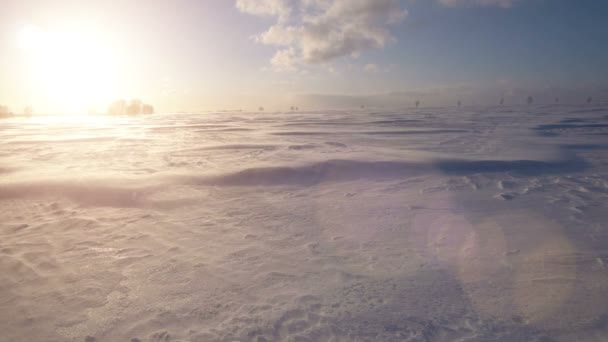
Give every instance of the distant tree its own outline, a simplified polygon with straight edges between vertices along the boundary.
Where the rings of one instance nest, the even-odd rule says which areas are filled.
[[[533,104],[534,100],[532,96],[529,96],[527,99],[527,101],[528,105],[529,105]]]
[[[0,105],[0,117],[6,117],[11,116],[11,114],[8,107],[3,105]]]
[[[504,98],[501,98],[500,103],[500,105],[503,105],[504,103]]]
[[[129,104],[126,111],[128,115],[133,115],[142,114],[143,112],[143,104],[141,100],[135,99],[129,103]]]
[[[295,111],[295,107],[293,106],[291,106],[290,109],[290,111]]]
[[[121,99],[121,100],[118,101],[118,108],[120,111],[116,114],[120,114],[122,115],[127,113],[128,104],[126,100]]]
[[[418,99],[415,103],[415,107],[418,108],[420,104],[420,102]]]
[[[458,107],[461,107],[462,106],[462,102],[459,100],[457,103]]]
[[[365,109],[365,105],[361,105],[361,109]]]
[[[295,108],[296,111],[299,111],[299,107],[297,105]]]
[[[260,106],[258,110],[260,111],[264,111],[264,107]]]
[[[555,98],[555,103],[559,103],[560,102],[560,98],[558,97]]]
[[[587,99],[587,103],[592,103],[593,99],[592,97],[588,97]]]
[[[154,114],[154,107],[151,105],[145,103],[138,99],[134,99],[127,103],[127,101],[121,99],[109,104],[107,112],[110,115],[124,115],[126,114],[131,115],[150,114]]]
[[[145,114],[154,114],[154,108],[153,106],[148,104],[144,104],[142,109],[142,113]]]
[[[109,115],[122,115],[126,113],[126,109],[127,105],[126,106],[126,101],[122,99],[120,99],[110,104],[107,111]]]

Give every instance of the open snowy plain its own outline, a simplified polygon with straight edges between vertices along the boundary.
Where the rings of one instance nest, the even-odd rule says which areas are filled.
[[[608,106],[597,105],[521,106],[275,113],[216,113],[135,117],[43,117],[2,119],[0,123],[0,341],[571,341],[608,341]]]

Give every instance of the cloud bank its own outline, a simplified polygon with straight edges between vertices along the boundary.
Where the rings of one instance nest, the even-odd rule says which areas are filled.
[[[399,0],[237,0],[236,6],[242,12],[254,15],[276,18],[276,22],[266,31],[254,37],[257,42],[268,45],[278,46],[279,49],[271,61],[275,68],[285,70],[294,69],[301,65],[310,64],[322,64],[344,56],[357,56],[366,50],[383,48],[394,39],[389,29],[393,25],[403,21],[408,12],[400,7]]]
[[[421,107],[444,106],[455,106],[459,100],[465,105],[497,106],[503,98],[506,105],[525,105],[527,97],[532,95],[536,104],[545,105],[555,104],[555,99],[559,98],[561,104],[584,104],[587,98],[602,99],[608,98],[608,85],[601,83],[593,83],[571,84],[567,86],[547,85],[540,83],[524,83],[509,81],[497,81],[499,82],[466,83],[446,85],[440,85],[432,87],[379,93],[357,94],[299,93],[292,95],[292,100],[307,108],[332,109],[358,108],[363,105],[368,108],[389,108],[414,107],[416,101],[421,101]]]
[[[495,6],[503,8],[510,8],[519,0],[438,0],[441,4],[448,7],[469,6]]]

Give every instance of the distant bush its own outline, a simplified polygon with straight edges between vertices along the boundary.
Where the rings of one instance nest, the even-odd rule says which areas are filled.
[[[131,115],[134,115],[143,113],[143,103],[139,100],[132,100],[127,107],[127,113]]]
[[[154,107],[152,105],[144,104],[143,107],[143,114],[154,114]]]
[[[127,106],[126,101],[121,99],[114,102],[109,105],[108,110],[108,114],[115,115],[122,115],[126,114],[126,110]]]
[[[12,114],[7,106],[0,105],[0,117],[7,117],[12,116]]]
[[[151,105],[143,103],[141,100],[136,99],[132,100],[128,103],[124,99],[120,99],[110,104],[108,108],[108,114],[113,115],[123,115],[127,114],[131,115],[148,114],[154,114],[154,107]]]

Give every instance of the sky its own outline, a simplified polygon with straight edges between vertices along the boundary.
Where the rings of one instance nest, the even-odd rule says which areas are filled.
[[[539,102],[583,102],[588,96],[608,101],[608,2],[595,0],[193,0],[1,0],[0,5],[0,103],[18,112],[26,106],[33,106],[36,112],[68,112],[103,111],[112,100],[137,98],[152,104],[160,111],[252,110],[261,106],[280,111],[296,105],[303,109],[410,106],[418,99],[425,105],[450,105],[460,100],[467,104],[496,104],[503,97],[507,103],[522,103],[530,94]]]

